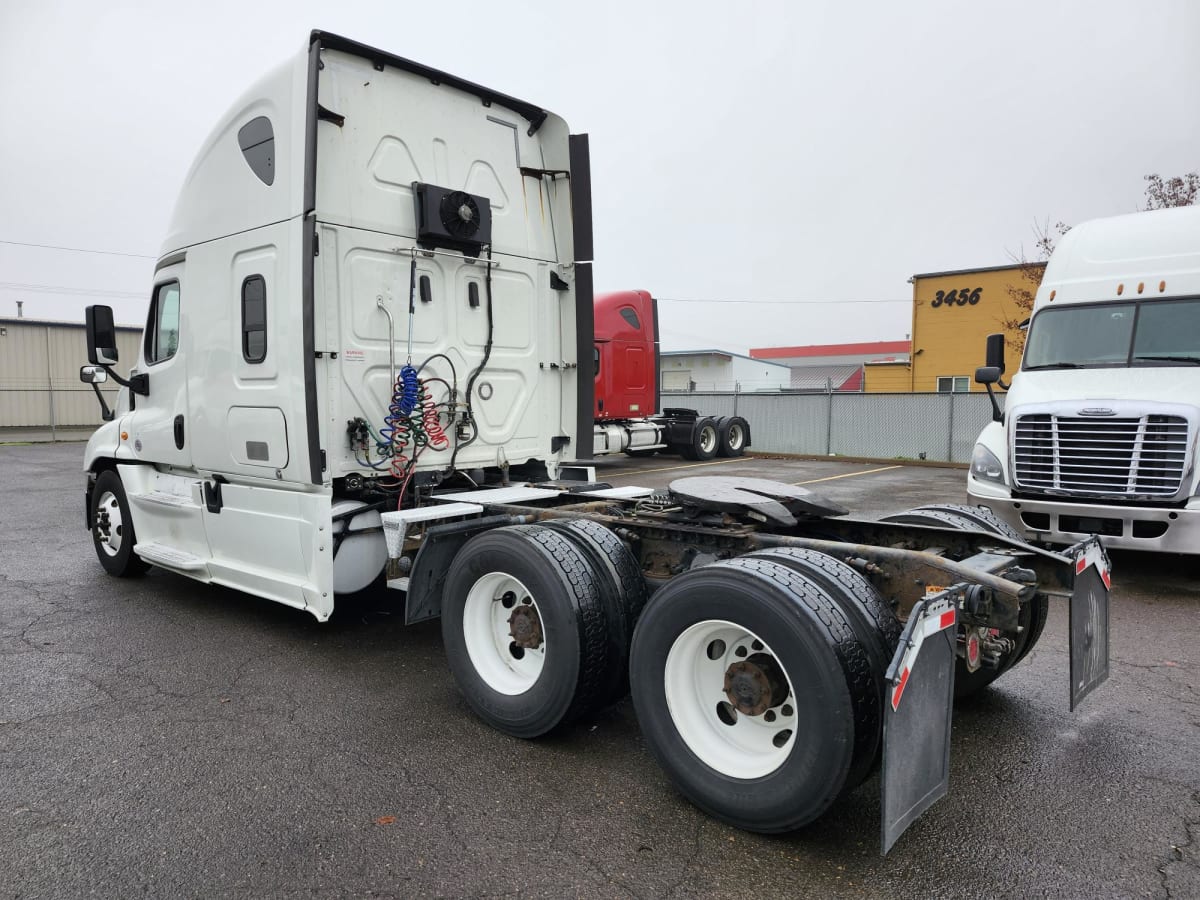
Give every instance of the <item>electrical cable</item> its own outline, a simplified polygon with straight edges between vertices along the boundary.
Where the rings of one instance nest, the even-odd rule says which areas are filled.
[[[419,375],[432,360],[439,358],[445,359],[450,367],[456,391],[457,389],[457,373],[456,368],[451,358],[444,353],[436,353],[426,358],[417,369]]]
[[[440,415],[436,405],[428,394],[423,391],[424,395],[422,399],[422,420],[427,444],[435,450],[445,450],[449,445],[449,441],[440,422]]]
[[[474,420],[472,402],[474,384],[489,360],[493,346],[494,326],[492,284],[492,246],[488,243],[485,282],[487,325],[487,337],[481,362],[471,374],[466,385],[465,396],[466,422],[470,423],[473,432],[470,438],[461,442],[456,440],[449,466],[452,473],[455,469],[456,456],[459,450],[473,443],[479,436],[478,428]]]
[[[82,253],[134,258],[154,260],[158,257],[143,254],[83,248],[59,245],[49,245],[37,243],[7,240],[0,240],[0,244]]]

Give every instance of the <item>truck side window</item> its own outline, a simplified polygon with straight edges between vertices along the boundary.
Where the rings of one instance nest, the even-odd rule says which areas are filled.
[[[180,322],[179,307],[180,291],[178,282],[171,282],[157,286],[151,306],[150,317],[145,340],[145,355],[148,365],[167,360],[174,356],[178,347]]]
[[[626,306],[621,308],[619,312],[623,319],[636,330],[641,331],[640,322],[635,310],[631,307]]]
[[[600,369],[601,359],[599,347],[595,345],[593,347],[593,357],[595,378],[599,378],[600,374]]]
[[[266,313],[266,291],[264,278],[258,274],[243,280],[241,296],[242,357],[249,363],[261,363],[265,358],[267,350]]]

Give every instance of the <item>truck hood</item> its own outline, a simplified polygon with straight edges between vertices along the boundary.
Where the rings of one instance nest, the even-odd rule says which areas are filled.
[[[1200,366],[1166,367],[1027,371],[1017,372],[1005,399],[1005,409],[1011,411],[1022,405],[1040,403],[1078,403],[1080,409],[1105,406],[1105,401],[1141,401],[1161,403],[1184,403],[1199,411],[1195,399],[1200,397]]]

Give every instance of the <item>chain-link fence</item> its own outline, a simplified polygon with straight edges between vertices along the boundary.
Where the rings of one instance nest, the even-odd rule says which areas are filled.
[[[960,393],[880,394],[874,393],[763,394],[698,392],[663,394],[663,405],[693,408],[706,415],[742,415],[750,424],[754,451],[814,455],[860,456],[887,459],[920,459],[968,463],[978,435],[993,415],[986,393]]]
[[[750,424],[754,451],[812,455],[859,456],[886,459],[919,459],[968,463],[978,434],[991,419],[991,408],[985,393],[869,394],[865,393],[776,394],[721,392],[663,393],[662,406],[692,408],[711,416],[742,415]],[[63,432],[87,432],[100,422],[100,409],[89,386],[55,383],[54,389],[0,386],[0,439],[45,431],[43,438],[61,437]],[[116,387],[111,383],[104,386],[110,407],[116,400]]]

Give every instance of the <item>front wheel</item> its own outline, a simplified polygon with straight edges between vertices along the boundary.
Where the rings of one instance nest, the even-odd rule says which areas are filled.
[[[100,473],[93,488],[90,518],[93,543],[100,563],[109,574],[118,577],[130,577],[144,574],[150,566],[132,551],[137,540],[127,498],[119,475],[114,470],[107,470]]]

